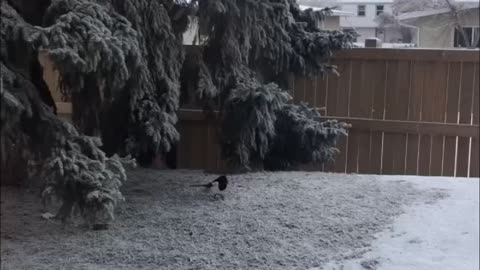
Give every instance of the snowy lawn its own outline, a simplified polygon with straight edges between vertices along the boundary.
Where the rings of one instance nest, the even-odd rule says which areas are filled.
[[[116,211],[117,220],[108,231],[89,231],[77,223],[64,227],[55,220],[44,220],[37,195],[10,188],[1,188],[1,269],[222,269],[467,269],[478,265],[478,180],[456,180],[444,178],[416,178],[400,176],[369,176],[298,172],[278,173],[260,173],[230,176],[230,185],[224,193],[225,200],[215,200],[212,193],[188,185],[208,182],[215,177],[194,171],[156,171],[143,169],[132,172],[123,190],[127,200]]]

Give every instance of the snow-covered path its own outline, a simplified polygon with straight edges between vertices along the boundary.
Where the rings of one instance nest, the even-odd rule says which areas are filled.
[[[351,270],[357,269],[396,270],[476,270],[480,269],[479,264],[479,179],[458,179],[434,177],[429,178],[423,177],[402,177],[400,178],[412,183],[419,188],[426,189],[439,188],[448,192],[448,197],[434,204],[420,204],[407,207],[405,213],[396,218],[394,223],[390,229],[379,234],[377,239],[372,244],[372,251],[365,254],[363,258],[345,262],[330,263],[322,268],[326,270],[336,269]],[[398,180],[398,176],[390,178]]]

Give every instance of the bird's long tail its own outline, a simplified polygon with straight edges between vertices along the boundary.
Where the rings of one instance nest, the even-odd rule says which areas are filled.
[[[195,185],[190,185],[190,187],[202,187],[209,188],[213,186],[213,184],[211,183],[207,183],[209,184]]]

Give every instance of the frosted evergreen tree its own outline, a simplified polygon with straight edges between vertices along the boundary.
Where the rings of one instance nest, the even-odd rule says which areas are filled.
[[[350,46],[350,36],[337,32],[324,31],[318,28],[318,21],[324,19],[330,10],[315,12],[311,10],[301,11],[294,0],[49,0],[30,1],[10,0],[1,2],[1,150],[2,174],[15,178],[16,172],[27,171],[32,179],[42,179],[44,198],[57,197],[63,202],[58,215],[64,220],[77,208],[90,223],[109,222],[113,217],[114,206],[123,199],[119,186],[127,179],[125,166],[135,163],[131,157],[148,159],[168,152],[180,139],[177,127],[182,68],[186,62],[193,63],[193,74],[187,80],[195,80],[196,94],[205,106],[205,111],[220,110],[221,138],[225,156],[234,166],[243,168],[292,169],[302,163],[332,159],[335,153],[335,142],[339,135],[346,134],[346,123],[320,122],[318,113],[304,105],[294,105],[289,102],[287,75],[291,73],[306,76],[336,70],[329,62],[334,51]],[[38,56],[40,52],[46,53],[59,73],[59,87],[64,98],[73,103],[73,125],[65,122],[56,116],[55,104],[43,79]],[[204,41],[200,53],[194,58],[186,58],[181,36],[192,22],[198,22]]]
[[[310,9],[301,11],[295,0],[273,0],[267,1],[245,0],[199,0],[198,5],[198,17],[200,32],[206,36],[202,56],[198,58],[198,97],[202,99],[220,96],[220,116],[218,120],[222,123],[221,133],[224,155],[234,168],[295,169],[299,164],[311,162],[325,162],[333,159],[336,152],[334,146],[339,135],[346,135],[347,124],[334,122],[320,123],[320,114],[304,106],[299,107],[290,103],[291,98],[286,91],[288,87],[288,75],[292,73],[298,76],[312,76],[336,71],[336,67],[331,65],[329,61],[334,52],[351,45],[352,36],[338,31],[325,31],[319,28],[319,22],[329,15],[330,10],[314,11]],[[284,127],[291,122],[293,130]]]

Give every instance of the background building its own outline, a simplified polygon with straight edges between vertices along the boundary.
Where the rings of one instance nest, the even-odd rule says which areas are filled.
[[[392,13],[392,6],[393,0],[343,0],[329,1],[307,0],[298,1],[301,5],[305,5],[323,7],[335,7],[336,10],[341,10],[350,16],[340,16],[339,19],[340,28],[346,31],[356,31],[359,35],[357,39],[357,43],[363,43],[365,39],[375,37],[380,39],[385,42],[397,42],[401,37],[397,30],[380,27],[375,18],[383,12]]]
[[[413,42],[417,44],[418,47],[433,48],[467,47],[465,43],[464,39],[460,33],[456,28],[457,23],[449,8],[436,9],[438,10],[421,11],[401,14],[398,17],[399,21],[403,23],[414,27],[416,31]],[[458,23],[463,29],[469,42],[475,47],[479,48],[480,29],[479,6],[478,1],[473,1],[474,3],[462,6],[458,12]]]

